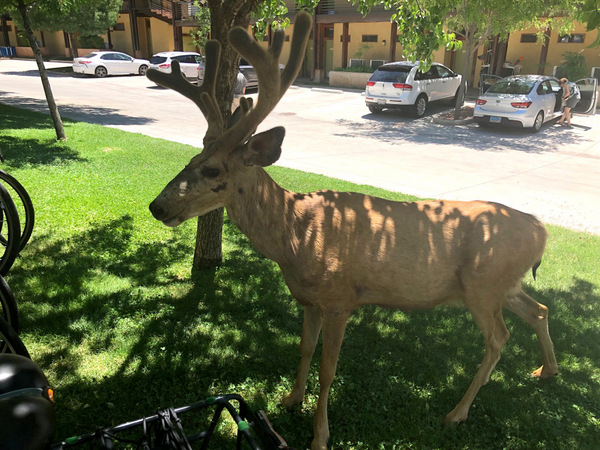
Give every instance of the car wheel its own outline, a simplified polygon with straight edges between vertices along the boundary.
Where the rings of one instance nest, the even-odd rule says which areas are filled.
[[[371,105],[368,106],[368,107],[371,113],[376,114],[381,113],[383,110],[383,108],[379,106]]]
[[[427,107],[427,100],[426,96],[422,94],[418,97],[413,106],[412,111],[414,116],[418,118],[420,118],[425,114]]]
[[[145,76],[143,75],[145,75],[148,68],[148,66],[146,65],[141,65],[138,70],[139,75]]]
[[[541,128],[544,122],[544,114],[541,110],[537,115],[534,122],[532,129],[532,132],[537,133]]]
[[[99,78],[106,77],[108,74],[107,70],[106,68],[102,66],[98,66],[95,70],[95,72],[94,72],[96,77],[101,77]]]

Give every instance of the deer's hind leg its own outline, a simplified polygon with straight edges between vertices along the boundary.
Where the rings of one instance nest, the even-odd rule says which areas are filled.
[[[558,367],[554,352],[553,345],[549,334],[548,325],[548,308],[534,300],[519,288],[519,289],[507,296],[503,305],[508,309],[520,317],[530,325],[534,330],[538,339],[541,348],[543,365],[531,375],[538,377],[549,377],[557,375],[558,371]]]
[[[445,424],[454,424],[465,421],[468,417],[469,409],[480,388],[487,383],[492,372],[500,358],[500,353],[503,346],[507,341],[510,335],[505,325],[502,313],[502,297],[487,293],[481,293],[477,297],[465,296],[465,302],[474,319],[481,330],[485,343],[485,354],[476,374],[466,393],[458,404],[445,418]]]

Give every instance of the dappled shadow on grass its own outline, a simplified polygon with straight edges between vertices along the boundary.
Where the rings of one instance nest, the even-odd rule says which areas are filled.
[[[181,406],[225,391],[228,386],[243,384],[248,377],[258,378],[269,385],[279,383],[282,366],[289,370],[296,364],[296,341],[300,327],[299,311],[292,305],[284,284],[273,280],[278,278],[276,266],[253,251],[242,236],[233,236],[235,248],[221,268],[195,275],[193,282],[168,273],[168,267],[189,259],[191,247],[177,238],[177,228],[172,241],[132,245],[133,219],[125,215],[65,239],[57,239],[51,234],[35,237],[11,274],[10,283],[20,299],[22,328],[27,342],[28,338],[42,344],[52,342],[46,351],[32,356],[44,370],[50,371],[53,384],[57,387],[58,438],[93,431],[97,426],[115,424],[154,413],[158,407]],[[96,365],[110,367],[110,375],[98,379]]]
[[[55,134],[50,135],[47,140],[31,139],[24,137],[16,137],[1,133],[2,130],[45,129],[54,130],[50,117],[4,107],[0,103],[0,151],[13,168],[17,168],[25,166],[48,165],[85,160],[67,144],[56,140]],[[64,126],[68,129],[68,122]]]
[[[318,350],[309,376],[307,406],[292,414],[277,405],[285,388],[291,387],[299,359],[297,347],[301,328],[301,312],[289,295],[275,264],[256,253],[248,242],[228,221],[224,226],[228,252],[221,268],[194,274],[193,280],[169,272],[167,268],[189,259],[191,248],[174,229],[172,240],[133,244],[134,220],[128,215],[96,225],[71,237],[36,236],[8,279],[22,307],[22,325],[27,340],[50,344],[48,349],[32,356],[47,371],[57,389],[58,438],[90,432],[98,426],[107,426],[153,414],[158,407],[187,405],[211,395],[235,391],[241,393],[256,408],[267,408],[275,428],[293,447],[306,448],[311,440],[314,405],[318,391]],[[500,448],[551,447],[558,441],[575,448],[598,442],[600,431],[593,419],[600,416],[600,386],[592,368],[600,358],[599,336],[598,287],[583,279],[575,279],[569,291],[527,288],[529,294],[550,308],[550,330],[561,369],[558,378],[539,381],[528,376],[541,362],[539,347],[530,328],[510,312],[505,314],[511,335],[489,384],[481,389],[466,423],[455,428],[442,428],[443,417],[457,404],[470,383],[483,356],[483,338],[468,313],[462,308],[443,308],[410,314],[372,307],[357,310],[350,320],[329,402],[333,448],[415,447],[420,448]],[[98,377],[95,365],[113,367],[108,375]],[[233,439],[226,436],[216,448],[234,448]]]
[[[471,382],[483,356],[484,348],[482,336],[468,313],[460,308],[444,308],[407,314],[375,308],[364,308],[354,315],[344,341],[330,403],[330,422],[333,441],[339,444],[332,448],[344,448],[343,442],[363,442],[365,448],[378,448],[377,436],[397,435],[397,441],[386,443],[423,448],[528,448],[540,446],[552,448],[556,443],[591,448],[600,437],[597,420],[600,414],[600,386],[596,364],[600,357],[600,337],[597,286],[576,278],[570,291],[527,289],[529,294],[550,308],[550,329],[559,363],[559,376],[552,379],[537,379],[528,375],[542,363],[539,345],[529,326],[507,311],[505,315],[511,337],[502,352],[502,357],[488,384],[481,389],[471,409],[468,421],[455,428],[441,428],[444,417],[459,401]]]
[[[33,139],[16,138],[11,136],[6,136],[0,135],[0,149],[3,155],[10,163],[11,167],[16,168],[26,166],[49,165],[76,161],[81,162],[86,160],[81,157],[68,146],[58,142],[54,138],[46,142]]]

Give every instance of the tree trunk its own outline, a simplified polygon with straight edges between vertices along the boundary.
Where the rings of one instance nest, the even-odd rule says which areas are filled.
[[[465,87],[468,79],[469,67],[471,60],[473,51],[472,46],[473,41],[471,36],[469,33],[465,33],[466,48],[465,51],[465,58],[463,62],[463,66],[461,70],[462,82],[459,91],[458,98],[464,98],[466,95]],[[459,118],[461,109],[464,102],[464,99],[463,102],[457,102],[455,106],[454,115],[454,120],[457,120]]]
[[[65,140],[66,137],[62,121],[54,98],[42,57],[33,31],[29,19],[26,6],[23,0],[19,0],[18,5],[18,9],[22,17],[27,37],[33,52],[35,60],[37,64],[49,109],[55,128],[57,140]]]
[[[69,37],[70,47],[71,57],[73,58],[77,58],[78,56],[78,48],[76,34],[73,32],[69,32]]]
[[[196,241],[196,245],[194,253],[194,259],[193,263],[194,269],[201,269],[215,267],[221,264],[222,260],[222,229],[224,208],[220,208],[197,218],[198,220]]]
[[[252,12],[261,0],[243,0],[229,1],[225,9],[220,1],[208,1],[211,15],[211,38],[219,41],[222,47],[220,63],[218,67],[219,81],[216,87],[216,99],[226,124],[231,112],[231,106],[233,99],[233,93],[238,66],[239,56],[229,44],[227,34],[232,27],[237,26],[247,28],[250,22]],[[222,245],[223,207],[198,218],[198,224],[194,256],[193,269],[202,269],[216,267],[222,263]]]

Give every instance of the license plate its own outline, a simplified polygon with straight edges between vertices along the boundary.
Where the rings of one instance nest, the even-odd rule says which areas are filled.
[[[384,99],[378,99],[377,103],[380,104],[384,105],[386,103]]]
[[[490,119],[490,123],[500,123],[501,121],[501,117],[493,116],[491,116]]]

